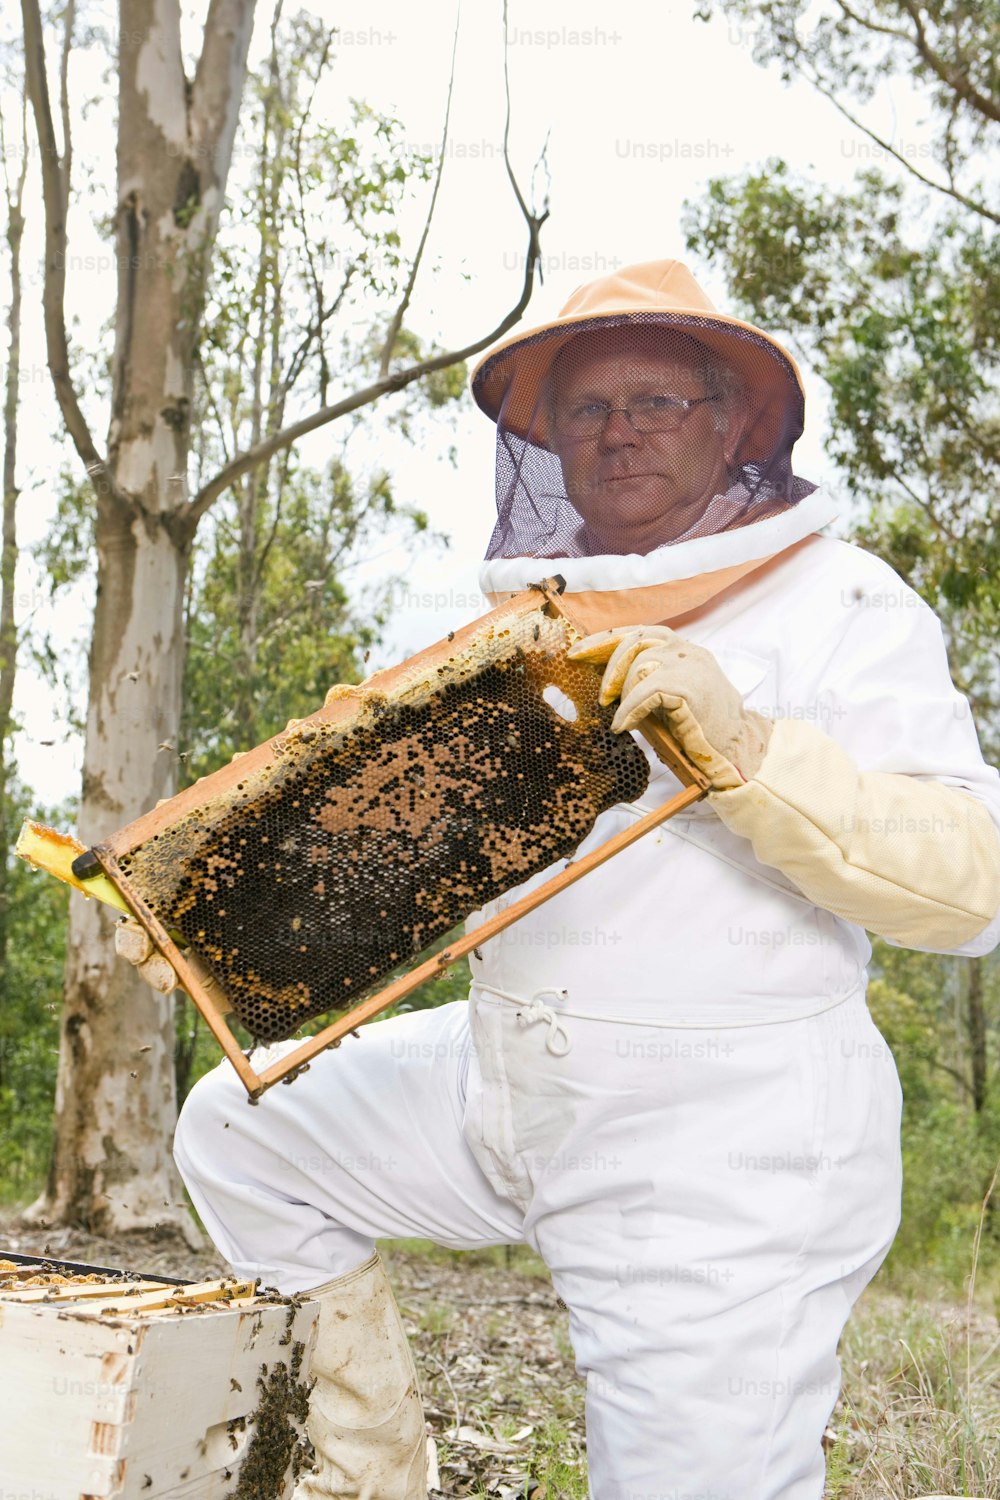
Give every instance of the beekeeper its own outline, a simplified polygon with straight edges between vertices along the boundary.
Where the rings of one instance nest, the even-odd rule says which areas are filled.
[[[803,423],[803,389],[792,358],[762,330],[717,313],[683,266],[670,261],[635,266],[581,288],[554,322],[501,344],[474,372],[473,395],[497,426],[498,515],[481,581],[495,599],[556,573],[588,634],[575,653],[603,669],[602,692],[622,733],[657,714],[712,778],[709,796],[485,944],[473,959],[471,1000],[378,1023],[251,1110],[228,1063],[201,1080],[183,1107],[174,1149],[185,1183],[219,1251],[244,1275],[320,1300],[311,1430],[319,1467],[296,1491],[303,1499],[423,1500],[425,1435],[411,1356],[374,1244],[376,1236],[422,1236],[454,1248],[526,1240],[543,1258],[568,1309],[577,1365],[586,1379],[589,1480],[595,1500],[820,1500],[825,1479],[821,1438],[839,1388],[838,1340],[850,1308],[887,1253],[900,1215],[899,1090],[893,1059],[866,1011],[867,928],[897,945],[982,956],[1000,936],[1000,781],[983,762],[966,701],[953,689],[937,618],[881,560],[822,533],[837,509],[826,494],[793,474],[790,455]],[[602,814],[584,848],[601,843],[678,790],[653,753],[645,796]]]

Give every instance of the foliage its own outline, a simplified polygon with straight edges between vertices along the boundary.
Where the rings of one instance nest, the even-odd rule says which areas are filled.
[[[705,202],[687,208],[686,242],[725,272],[736,309],[768,327],[787,330],[829,388],[831,430],[827,448],[852,494],[867,507],[856,539],[881,555],[949,620],[953,635],[970,643],[991,638],[1000,608],[1000,527],[996,496],[1000,491],[1000,418],[995,397],[1000,356],[1000,244],[979,225],[948,211],[923,230],[921,245],[912,244],[912,210],[902,187],[874,171],[861,174],[855,191],[839,193],[793,178],[783,161],[773,159],[757,170],[711,183]],[[991,676],[972,673],[969,685],[985,699]]]
[[[241,538],[234,506],[220,505],[206,531],[205,545],[190,578],[186,612],[187,651],[181,752],[184,779],[193,780],[283,728],[288,720],[316,710],[332,684],[359,680],[362,654],[376,641],[383,611],[364,621],[351,604],[337,564],[377,523],[387,524],[395,509],[386,477],[380,475],[364,498],[358,496],[347,469],[335,463],[324,476],[304,469],[289,476],[277,498],[263,497],[253,519],[252,536]],[[248,587],[240,578],[241,540],[252,549],[252,576]]]
[[[966,1041],[967,961],[897,949],[880,942],[875,945],[869,1000],[874,1018],[895,1056],[904,1094],[902,1137],[904,1169],[903,1220],[887,1265],[891,1273],[933,1265],[940,1278],[953,1290],[960,1289],[969,1269],[969,1249],[1000,1150],[1000,1102],[993,1087],[982,1112],[972,1110]],[[989,1042],[988,1067],[994,1080],[1000,1067],[1000,968],[993,962],[986,969],[985,1001]],[[1000,1267],[1000,1224],[993,1209],[987,1214],[979,1258],[984,1269],[991,1272]]]
[[[380,372],[384,337],[375,310],[398,302],[411,274],[398,228],[407,202],[431,173],[431,157],[406,146],[400,123],[361,101],[349,100],[345,119],[335,122],[314,115],[315,99],[333,64],[336,28],[300,11],[272,28],[270,58],[259,75],[250,78],[234,155],[233,184],[214,255],[204,326],[197,356],[203,426],[199,463],[203,472],[212,473],[222,460],[281,427],[291,397],[321,405]],[[428,387],[408,392],[390,408],[398,424],[422,404],[440,405],[461,395],[462,384],[453,368],[433,376]],[[404,326],[397,330],[392,353],[414,363],[428,354],[417,334]]]
[[[761,65],[775,64],[783,81],[804,78],[833,103],[840,113],[873,141],[880,156],[895,159],[914,176],[996,222],[996,215],[982,196],[980,160],[1000,117],[996,83],[996,60],[1000,35],[1000,8],[995,0],[970,5],[967,0],[864,0],[849,6],[845,0],[701,0],[695,15],[706,20],[716,11],[750,26],[754,59]],[[865,119],[865,108],[893,77],[903,77],[924,101],[928,139],[918,146],[882,138]]]
[[[46,1169],[52,1131],[68,891],[55,881],[31,869],[7,851],[8,945],[5,992],[0,1000],[0,1200],[24,1199],[40,1185]],[[73,815],[67,808],[52,810],[32,808],[25,788],[11,785],[9,821],[14,827],[23,816],[61,826]]]
[[[843,191],[795,175],[780,158],[710,182],[704,199],[684,206],[687,247],[724,275],[732,311],[782,335],[824,382],[829,396],[828,452],[857,507],[853,537],[883,558],[935,608],[944,625],[955,683],[969,696],[986,753],[1000,753],[1000,674],[995,649],[1000,603],[1000,413],[996,397],[1000,356],[1000,258],[994,185],[984,182],[982,148],[998,133],[995,64],[1000,7],[953,1],[868,0],[850,7],[841,0],[704,0],[703,19],[718,11],[752,27],[755,60],[818,88],[868,141],[858,153],[897,171],[868,168]],[[904,1089],[903,1147],[906,1178],[903,1223],[889,1262],[890,1275],[932,1264],[954,1289],[968,1273],[968,1247],[1000,1148],[996,1037],[1000,1016],[998,965],[906,952],[876,943],[870,999],[874,1015],[895,1053]],[[901,76],[923,101],[926,138],[918,156],[879,136],[871,107],[890,79]],[[980,1256],[984,1267],[1000,1265],[1000,1242],[993,1208],[986,1215]]]
[[[990,751],[1000,751],[1000,675],[992,647],[1000,617],[1000,529],[996,498],[1000,476],[1000,413],[996,397],[1000,347],[1000,213],[993,182],[983,180],[984,149],[996,141],[1000,115],[994,79],[1000,11],[996,3],[971,7],[962,0],[870,0],[851,8],[839,0],[764,0],[705,0],[703,18],[717,11],[753,25],[755,59],[778,67],[782,77],[808,79],[871,143],[862,150],[900,170],[894,180],[874,168],[857,174],[853,190],[836,191],[793,176],[781,159],[711,183],[705,201],[685,208],[686,243],[724,273],[736,311],[788,334],[829,388],[831,408],[830,454],[865,513],[854,533],[860,543],[883,556],[942,615],[956,680],[973,702]],[[926,105],[919,153],[882,139],[869,122],[870,105],[891,78],[902,76]]]
[[[409,198],[430,177],[430,158],[407,147],[399,124],[362,101],[348,100],[335,120],[313,110],[335,57],[335,29],[302,11],[290,16],[275,9],[269,57],[247,83],[225,210],[210,264],[203,310],[200,270],[182,319],[196,329],[192,462],[188,474],[172,476],[195,489],[237,454],[274,435],[300,416],[384,373],[394,359],[420,360],[426,351],[401,315],[380,331],[384,305],[399,306],[412,274],[400,237]],[[384,547],[392,537],[429,535],[425,516],[396,502],[387,472],[347,463],[346,440],[320,471],[308,467],[285,440],[202,514],[187,577],[185,705],[176,745],[182,782],[206,771],[317,706],[332,682],[357,680],[387,612],[390,579],[376,595],[352,603],[347,580],[352,561]],[[11,937],[21,967],[12,976],[0,1028],[0,1103],[4,1140],[3,1190],[23,1197],[39,1186],[50,1138],[58,1030],[29,1013],[21,973],[37,955],[33,991],[40,1005],[55,1004],[46,966],[56,954],[51,984],[59,988],[66,893],[17,867],[17,881],[41,906],[11,908]],[[63,472],[54,524],[35,554],[54,598],[93,586],[96,516],[91,487]],[[411,435],[422,412],[453,404],[463,387],[461,365],[442,370],[396,397],[389,420]],[[182,1090],[219,1056],[188,1002],[177,1001],[175,1067]],[[75,696],[82,659],[51,635],[43,618],[31,641],[35,662],[51,687]],[[113,320],[106,322],[103,347],[74,354],[74,378],[106,407],[111,385]],[[175,228],[194,224],[199,204],[195,196],[174,206]],[[17,1054],[17,1083],[6,1064]]]
[[[398,123],[355,99],[338,127],[314,115],[315,98],[332,62],[336,30],[301,11],[273,25],[268,65],[250,81],[235,156],[236,192],[220,230],[198,358],[197,465],[209,474],[282,429],[291,403],[330,401],[332,387],[379,370],[385,337],[372,318],[368,299],[399,298],[408,274],[397,226],[407,193],[430,173],[430,158],[405,148]],[[294,448],[263,458],[210,511],[190,576],[186,604],[187,663],[180,753],[187,759],[181,773],[190,779],[318,706],[330,684],[355,680],[386,616],[390,579],[364,612],[350,602],[346,578],[355,562],[396,537],[426,534],[427,516],[397,504],[386,470],[347,462],[348,438],[320,472],[306,466]],[[406,429],[420,408],[443,405],[461,392],[454,370],[446,370],[428,387],[397,402],[395,420]],[[390,352],[417,361],[423,352],[418,336],[401,326]]]
[[[251,164],[220,236],[199,360],[199,466],[211,473],[235,451],[252,447],[284,424],[288,401],[302,388],[324,403],[343,372],[378,374],[385,338],[364,306],[367,296],[398,297],[406,269],[396,223],[405,191],[429,172],[428,158],[405,150],[397,123],[352,100],[348,128],[338,131],[312,117],[314,94],[330,58],[333,30],[301,13],[273,34],[268,68],[251,84],[237,161]],[[320,472],[305,465],[294,449],[265,460],[216,503],[203,525],[187,586],[184,706],[179,749],[182,781],[191,781],[320,706],[331,684],[357,681],[388,612],[392,578],[361,604],[352,601],[348,584],[355,561],[385,549],[393,537],[431,540],[426,515],[397,503],[388,473],[348,462],[349,437]],[[177,1077],[179,1097],[219,1056],[191,1005],[178,1006]],[[443,370],[396,404],[393,422],[409,438],[421,411],[447,405],[462,393],[462,366]],[[404,326],[395,331],[391,357],[415,362],[426,353],[416,335]],[[440,980],[425,994],[411,997],[406,1008],[439,1001]],[[356,327],[342,316],[349,307],[359,314]]]

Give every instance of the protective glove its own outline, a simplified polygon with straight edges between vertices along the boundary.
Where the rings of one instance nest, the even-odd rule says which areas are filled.
[[[599,695],[602,705],[621,699],[611,727],[616,733],[632,729],[653,713],[663,720],[690,760],[707,774],[715,791],[737,788],[753,777],[762,763],[772,728],[770,721],[744,706],[740,695],[708,650],[692,643],[665,626],[619,628],[589,636],[569,649],[569,659],[606,665]]]
[[[145,930],[135,918],[126,916],[115,925],[115,952],[136,967],[141,977],[157,991],[166,994],[177,988],[179,983],[173,967],[165,957],[157,951]]]
[[[782,719],[773,724],[746,708],[708,651],[683,640],[666,626],[591,635],[568,652],[573,659],[607,663],[600,692],[603,703],[622,697],[612,728],[630,729],[652,710],[666,714],[668,726],[692,760],[700,764],[713,781],[709,802],[726,827],[749,840],[759,862],[784,873],[813,904],[899,944],[936,952],[953,952],[985,931],[1000,909],[1000,840],[987,808],[964,790],[903,774],[862,771],[833,738],[811,724]]]
[[[786,719],[776,721],[766,757],[756,777],[740,788],[710,793],[711,807],[730,830],[749,839],[759,862],[782,871],[817,905],[896,943],[935,952],[950,952],[971,942],[989,926],[1000,908],[1000,840],[987,807],[960,788],[906,774],[862,770],[833,738],[810,723]]]
[[[115,926],[115,951],[137,967],[140,976],[158,992],[167,993],[183,987],[169,961],[157,951],[142,926],[133,917],[126,917]],[[185,952],[185,959],[201,986],[201,1003],[209,1003],[221,1017],[233,1014],[233,1007],[219,981],[195,950],[188,948]]]

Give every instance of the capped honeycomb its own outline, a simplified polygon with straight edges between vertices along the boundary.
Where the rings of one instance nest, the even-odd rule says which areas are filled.
[[[337,689],[327,707],[247,757],[174,800],[188,810],[117,855],[123,876],[168,929],[181,933],[217,978],[241,1022],[262,1042],[288,1037],[309,1018],[355,1005],[469,914],[576,850],[602,810],[640,797],[648,780],[648,761],[631,737],[611,733],[611,711],[596,702],[601,673],[564,656],[573,635],[565,620],[548,614],[540,597],[536,607],[491,615],[450,640],[354,689]]]

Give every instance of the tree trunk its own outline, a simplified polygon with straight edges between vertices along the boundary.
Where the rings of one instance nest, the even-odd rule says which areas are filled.
[[[56,1136],[46,1196],[34,1208],[33,1217],[81,1224],[98,1233],[170,1225],[196,1243],[180,1184],[164,1147],[175,1122],[173,1000],[153,992],[113,951],[113,921],[103,904],[73,901],[71,909],[56,1111]],[[102,517],[98,530],[98,595],[90,667],[90,703],[80,828],[87,844],[104,837],[174,788],[175,758],[170,745],[180,707],[181,617],[184,559],[163,527],[113,513]]]
[[[21,282],[21,248],[25,221],[21,209],[27,154],[13,195],[8,188],[6,237],[9,249],[11,294],[7,320],[9,339],[4,406],[4,425],[2,543],[0,547],[0,1005],[7,1001],[7,988],[9,851],[14,841],[9,815],[8,782],[8,743],[16,667],[17,642],[14,597],[17,556],[16,508],[17,504],[16,463],[19,383],[20,379]],[[4,1083],[4,1057],[0,1050],[0,1084]]]
[[[232,150],[253,16],[253,0],[211,0],[203,50],[193,84],[184,77],[177,0],[122,0],[119,86],[117,251],[118,293],[107,470],[97,477],[97,596],[89,665],[89,700],[80,819],[81,836],[89,846],[175,791],[184,645],[182,622],[187,561],[193,529],[179,520],[186,507],[194,349],[204,300],[206,277]],[[173,1001],[153,992],[114,954],[112,921],[96,903],[72,901],[56,1106],[56,1135],[47,1191],[30,1212],[36,1220],[78,1223],[100,1233],[170,1225],[198,1242],[171,1158],[165,1151],[176,1117]]]
[[[986,1105],[988,1088],[987,1047],[987,1028],[983,997],[983,960],[970,958],[967,962],[967,1016],[973,1102],[977,1117],[981,1118]]]

